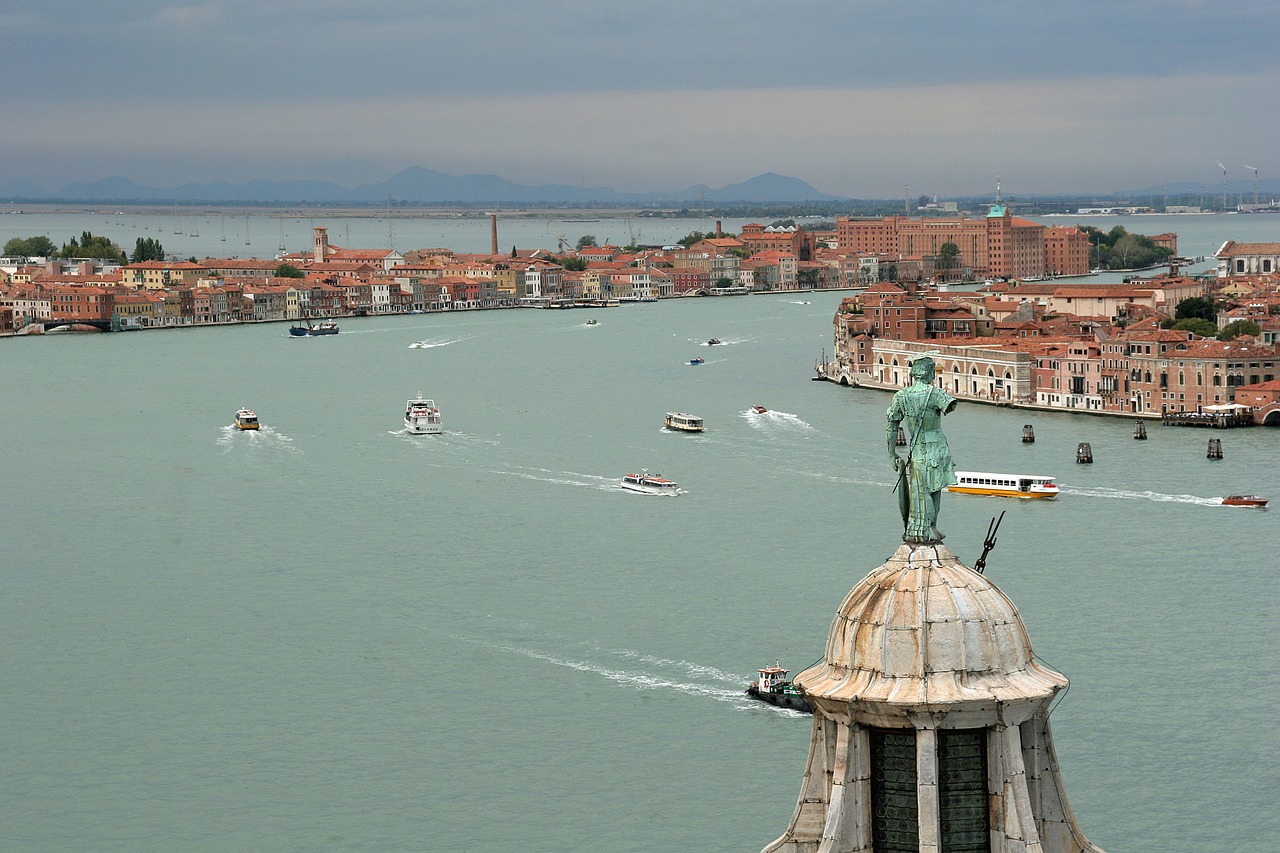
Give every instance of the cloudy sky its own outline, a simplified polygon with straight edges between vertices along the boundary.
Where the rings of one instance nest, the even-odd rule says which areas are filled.
[[[769,171],[804,179],[820,191],[857,198],[992,193],[998,176],[1005,194],[1102,193],[1187,181],[1218,185],[1224,163],[1233,182],[1280,177],[1280,4],[1273,0],[1078,0],[1072,3],[909,0],[701,0],[221,0],[186,3],[145,0],[7,0],[0,8],[0,186],[24,178],[46,189],[118,175],[155,187],[207,181],[322,179],[348,186],[380,181],[411,165],[453,174],[494,173],[523,184],[564,183],[632,191],[673,191],[701,182],[717,188]]]

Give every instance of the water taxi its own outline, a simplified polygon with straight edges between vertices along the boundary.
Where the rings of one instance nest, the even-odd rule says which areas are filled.
[[[1056,499],[1060,491],[1052,477],[1033,475],[956,471],[957,483],[946,487],[949,491],[959,493],[1000,496],[1028,499]]]
[[[750,407],[751,413],[756,414],[763,414],[768,412],[767,408],[759,404],[755,404]]]
[[[723,342],[719,339],[714,337],[709,339],[706,343],[707,346],[712,346],[719,345]]]
[[[1256,495],[1233,495],[1222,498],[1222,505],[1266,508],[1268,500]]]
[[[259,420],[254,412],[247,408],[241,408],[236,413],[234,419],[234,426],[240,430],[258,430],[260,426]]]
[[[407,401],[404,417],[404,423],[406,432],[417,435],[430,434],[440,434],[442,430],[440,411],[433,400],[425,398],[421,394]]]
[[[746,694],[751,698],[766,702],[773,705],[803,712],[810,713],[811,709],[803,692],[787,679],[789,671],[776,665],[758,669],[758,679],[746,689]]]
[[[700,357],[696,357],[689,360],[688,364],[693,365],[700,365],[705,363],[705,359]]]
[[[652,495],[678,495],[683,493],[676,483],[659,475],[649,475],[646,470],[638,474],[625,474],[621,482],[621,487],[625,490]]]
[[[703,419],[695,415],[678,412],[669,412],[665,414],[664,423],[667,429],[684,432],[703,432],[705,428]]]

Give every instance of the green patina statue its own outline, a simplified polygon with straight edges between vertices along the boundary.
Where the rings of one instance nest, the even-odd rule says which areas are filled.
[[[929,354],[921,354],[910,363],[911,384],[896,393],[887,414],[887,450],[899,477],[895,487],[904,524],[903,541],[921,543],[940,542],[944,536],[936,528],[942,490],[948,485],[956,483],[955,468],[946,438],[941,429],[941,417],[954,409],[958,401],[934,385],[935,365]],[[904,421],[910,437],[905,458],[898,455],[896,448],[899,427]]]

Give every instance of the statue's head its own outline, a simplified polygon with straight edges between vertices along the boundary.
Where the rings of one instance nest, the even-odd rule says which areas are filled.
[[[910,365],[910,376],[914,379],[919,379],[932,384],[935,374],[935,363],[928,355],[922,355],[913,360]]]

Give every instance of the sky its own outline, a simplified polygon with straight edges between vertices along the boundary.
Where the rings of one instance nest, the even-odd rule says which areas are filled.
[[[6,0],[0,9],[0,188],[20,178],[47,190],[118,175],[157,188],[207,181],[328,180],[346,186],[382,181],[412,165],[456,175],[483,173],[526,184],[561,184],[668,193],[699,183],[719,188],[769,171],[800,178],[822,192],[859,199],[993,194],[998,180],[1006,195],[1099,194],[1185,182],[1220,186],[1224,169],[1232,182],[1280,178],[1280,4],[1274,0],[1079,0],[1073,3],[910,0],[739,0],[735,2],[654,0],[227,0],[185,3],[146,0]]]

